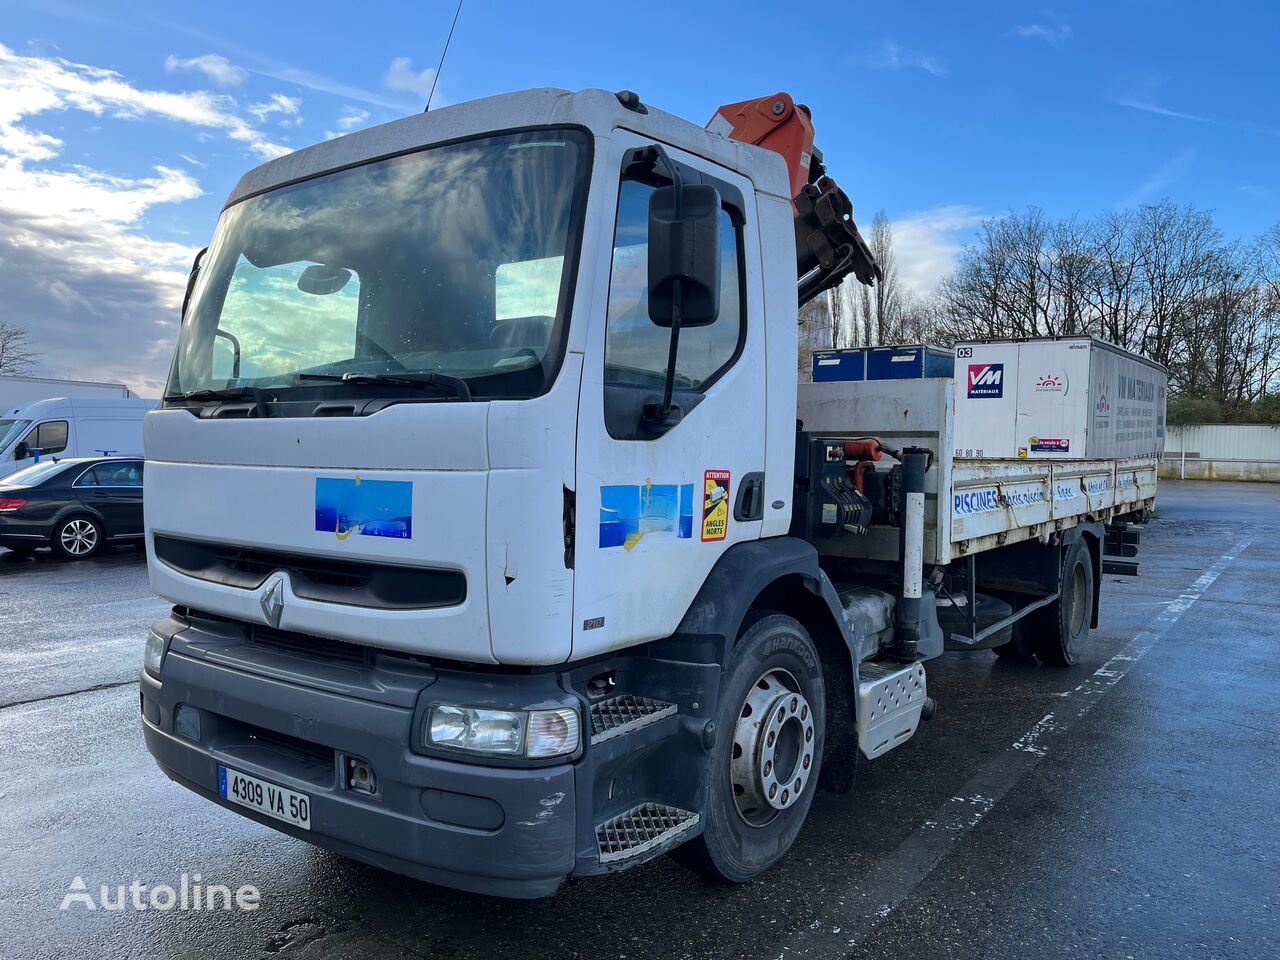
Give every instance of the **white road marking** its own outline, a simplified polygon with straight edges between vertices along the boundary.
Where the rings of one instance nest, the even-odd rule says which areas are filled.
[[[838,955],[863,942],[910,894],[944,858],[963,835],[978,825],[996,804],[1047,755],[1052,744],[1066,734],[1113,687],[1125,676],[1252,542],[1252,537],[1240,540],[1120,650],[1081,684],[1057,695],[1064,701],[1045,715],[1001,753],[984,763],[958,794],[943,802],[920,826],[889,855],[882,858],[837,901],[836,908],[798,932],[774,955],[779,958]]]

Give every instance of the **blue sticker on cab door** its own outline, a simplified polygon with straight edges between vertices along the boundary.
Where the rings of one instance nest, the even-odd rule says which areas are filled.
[[[643,537],[661,537],[691,540],[693,531],[693,484],[666,484],[646,483],[634,485],[601,486],[601,504],[599,534],[599,548],[621,547],[630,552]]]
[[[315,531],[334,535],[343,541],[353,534],[404,539],[412,538],[412,481],[367,480],[358,476],[354,478],[315,478]]]

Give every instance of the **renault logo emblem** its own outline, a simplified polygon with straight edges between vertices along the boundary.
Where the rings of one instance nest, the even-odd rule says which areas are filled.
[[[284,575],[275,573],[270,579],[266,588],[259,600],[263,614],[270,626],[278,628],[284,605]]]

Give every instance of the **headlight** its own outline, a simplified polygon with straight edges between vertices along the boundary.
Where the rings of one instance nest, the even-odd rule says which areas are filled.
[[[547,758],[576,752],[579,744],[579,719],[576,711],[568,708],[531,711],[516,711],[437,704],[430,711],[424,724],[423,740],[426,745],[486,755],[536,758]]]
[[[159,679],[166,648],[168,642],[153,630],[149,630],[144,650],[144,669],[152,676]]]

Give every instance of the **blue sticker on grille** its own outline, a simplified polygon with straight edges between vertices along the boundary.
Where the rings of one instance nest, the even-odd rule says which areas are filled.
[[[315,531],[334,535],[343,541],[353,534],[404,539],[412,538],[412,482],[362,479],[358,476],[353,478],[315,478]]]

